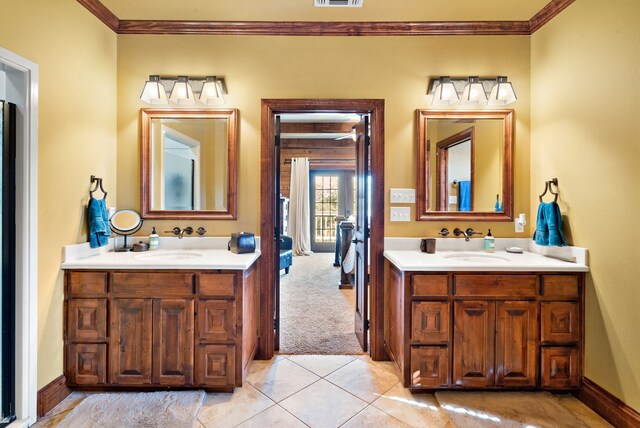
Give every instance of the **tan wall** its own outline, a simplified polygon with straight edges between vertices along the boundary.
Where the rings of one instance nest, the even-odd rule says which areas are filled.
[[[62,315],[63,301],[63,277],[60,268],[63,245],[87,241],[85,208],[88,198],[88,190],[92,173],[104,179],[104,186],[109,192],[109,204],[115,203],[116,197],[116,36],[75,1],[25,0],[0,0],[0,46],[39,64],[39,177],[38,328],[38,389],[60,375],[63,369]]]
[[[639,185],[640,181],[640,144],[637,131],[637,115],[640,110],[640,85],[635,81],[640,65],[638,50],[640,44],[640,1],[624,0],[613,3],[594,0],[581,0],[574,3],[532,37],[532,110],[531,215],[535,215],[536,197],[543,189],[545,181],[557,176],[559,182],[560,206],[568,221],[569,240],[577,245],[589,248],[591,273],[588,277],[586,303],[586,366],[585,375],[636,409],[640,411],[640,310],[640,291],[637,269],[640,252],[637,242],[637,218],[640,211]]]
[[[484,232],[490,226],[496,236],[514,236],[513,223],[449,222],[429,222],[389,223],[389,187],[416,187],[416,154],[415,109],[428,107],[426,92],[429,76],[449,75],[508,75],[513,82],[518,95],[515,118],[516,150],[515,213],[529,212],[529,109],[530,39],[525,36],[490,37],[356,37],[152,36],[123,35],[118,38],[118,207],[139,209],[139,109],[147,106],[137,98],[149,74],[224,75],[229,89],[226,105],[240,110],[240,128],[238,194],[238,220],[209,222],[163,221],[147,221],[141,233],[147,233],[154,224],[158,230],[168,230],[172,226],[203,225],[215,236],[241,230],[258,232],[260,215],[256,209],[259,205],[260,167],[260,99],[265,98],[381,98],[386,100],[385,111],[386,160],[385,164],[386,236],[434,236],[441,227],[471,226]],[[413,219],[416,205],[411,205]]]

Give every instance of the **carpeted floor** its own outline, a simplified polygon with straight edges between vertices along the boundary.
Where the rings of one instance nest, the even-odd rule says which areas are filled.
[[[284,269],[280,273],[280,354],[328,354],[332,355],[345,354],[361,354],[362,350],[354,333],[354,290],[338,290],[340,267],[333,267],[334,253],[315,253],[309,256],[295,256],[289,274],[284,274]]]

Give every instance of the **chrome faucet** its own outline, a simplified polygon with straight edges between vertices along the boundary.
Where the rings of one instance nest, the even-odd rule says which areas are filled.
[[[454,236],[458,237],[462,235],[464,236],[466,242],[470,241],[471,236],[475,235],[479,235],[483,234],[480,232],[476,232],[470,227],[465,230],[464,232],[463,230],[459,228],[455,228],[453,232]]]
[[[193,232],[193,228],[189,226],[183,229],[182,229],[178,227],[174,227],[171,231],[165,231],[165,233],[172,233],[180,239],[182,239],[185,233],[190,236]]]

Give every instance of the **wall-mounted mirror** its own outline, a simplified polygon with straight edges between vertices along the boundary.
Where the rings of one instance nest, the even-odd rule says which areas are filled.
[[[418,132],[418,148],[417,220],[513,221],[513,110],[436,111],[432,110],[417,110]]]
[[[154,219],[236,219],[236,189],[237,109],[178,109],[174,110],[156,109],[141,109],[141,160],[142,184],[141,195],[142,217]]]

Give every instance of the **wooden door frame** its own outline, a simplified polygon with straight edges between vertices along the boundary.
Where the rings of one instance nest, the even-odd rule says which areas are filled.
[[[474,212],[474,195],[473,186],[475,186],[474,172],[475,168],[475,127],[473,126],[440,141],[436,145],[437,152],[436,157],[436,211],[448,211],[448,189],[449,185],[448,172],[448,149],[468,141],[470,142],[470,180],[472,184],[470,206],[470,211]],[[429,154],[426,155],[428,160]],[[460,196],[458,191],[458,197]]]
[[[274,143],[274,118],[276,114],[289,113],[317,113],[324,112],[369,113],[371,118],[371,127],[370,168],[372,180],[371,191],[371,219],[370,250],[369,313],[370,326],[369,333],[370,355],[373,360],[382,360],[387,358],[384,349],[384,260],[383,256],[384,240],[384,100],[378,99],[261,99],[261,187],[260,210],[261,214],[260,233],[261,256],[259,260],[261,276],[260,287],[261,310],[260,317],[260,336],[257,359],[271,359],[274,354],[274,335],[273,316],[275,308],[274,294],[275,290],[273,270],[275,265],[274,254],[274,218],[268,213],[275,213],[274,183],[276,166],[273,161]]]

